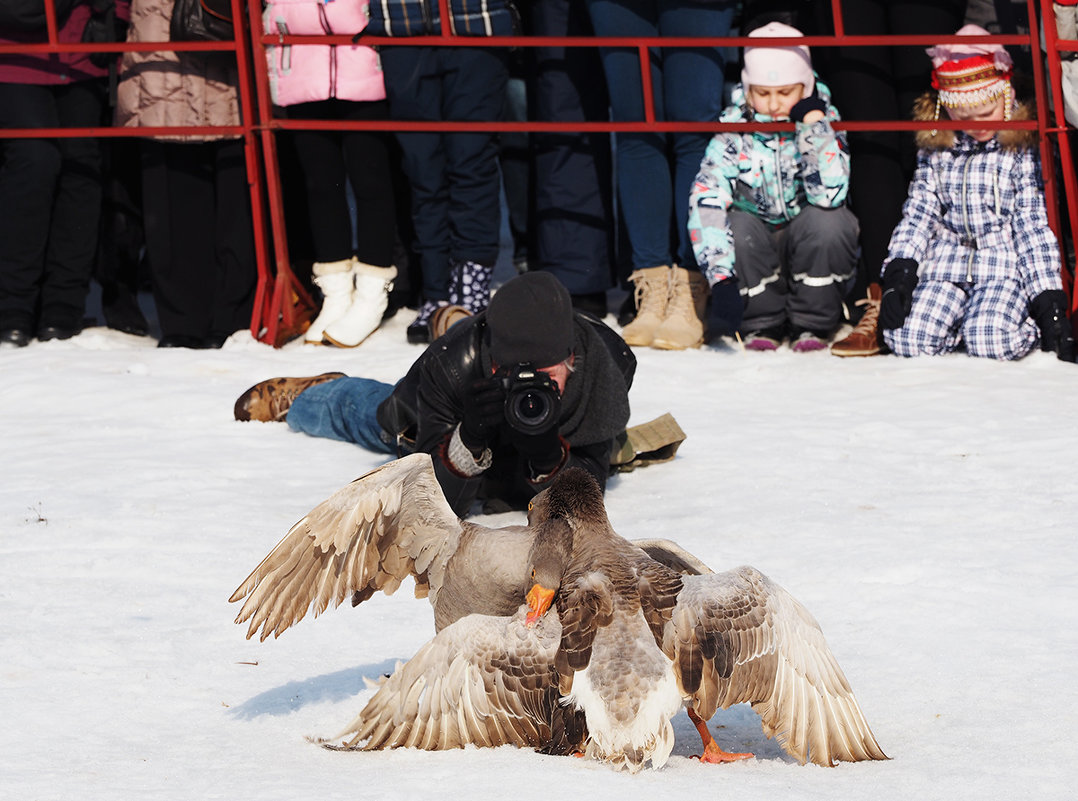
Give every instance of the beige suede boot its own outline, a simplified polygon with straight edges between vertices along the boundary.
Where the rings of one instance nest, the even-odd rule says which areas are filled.
[[[354,287],[353,268],[356,260],[352,258],[331,262],[315,262],[312,267],[313,281],[323,293],[323,304],[321,310],[304,335],[304,339],[307,344],[323,345],[323,334],[326,327],[340,318],[347,312],[352,303]]]
[[[670,293],[671,269],[667,264],[654,267],[635,270],[630,276],[635,286],[635,295],[637,310],[636,318],[623,329],[622,337],[629,346],[651,346],[655,333],[666,315],[667,305]]]
[[[665,318],[655,332],[651,343],[653,348],[677,350],[698,347],[703,343],[704,331],[704,319],[708,289],[706,278],[699,271],[676,268],[672,270],[671,291]]]

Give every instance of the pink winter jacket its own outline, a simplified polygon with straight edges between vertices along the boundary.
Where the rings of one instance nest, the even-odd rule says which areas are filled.
[[[333,98],[351,101],[369,101],[385,99],[385,92],[378,54],[370,47],[354,45],[286,45],[266,47],[273,103],[282,106]],[[269,0],[263,16],[263,23],[266,34],[320,35],[325,34],[350,35],[358,33],[366,27],[368,19],[368,0]]]

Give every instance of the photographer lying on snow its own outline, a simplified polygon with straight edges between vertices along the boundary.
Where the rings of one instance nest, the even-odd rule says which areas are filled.
[[[397,385],[335,373],[306,378],[275,378],[254,385],[235,402],[236,420],[284,420],[296,431],[355,443],[373,451],[400,456],[417,451],[429,452],[445,496],[457,515],[466,516],[476,497],[484,501],[484,511],[490,513],[522,508],[565,467],[575,465],[590,471],[604,488],[616,437],[624,430],[629,417],[628,393],[637,361],[621,338],[597,319],[572,309],[569,293],[550,272],[530,272],[510,280],[495,293],[486,311],[458,322],[429,346]]]

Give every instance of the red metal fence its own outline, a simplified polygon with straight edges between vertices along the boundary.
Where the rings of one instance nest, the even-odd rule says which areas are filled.
[[[403,38],[363,36],[363,44],[382,46],[598,47],[611,45],[638,49],[646,119],[634,122],[594,121],[561,123],[537,121],[440,122],[388,120],[356,122],[277,119],[273,114],[264,48],[268,45],[307,44],[352,44],[353,36],[307,36],[268,34],[262,31],[261,3],[232,0],[233,20],[247,19],[247,26],[238,25],[234,42],[149,42],[104,44],[58,43],[53,0],[46,0],[49,40],[40,44],[0,44],[0,53],[171,51],[223,51],[233,53],[237,61],[242,125],[206,128],[163,127],[115,128],[0,129],[0,137],[142,137],[210,132],[243,138],[251,198],[258,284],[250,332],[259,340],[279,346],[297,331],[313,304],[302,283],[294,276],[289,259],[275,133],[282,130],[343,129],[440,131],[567,132],[793,130],[792,123],[669,122],[655,119],[648,49],[654,47],[742,47],[748,40],[744,37],[470,37],[452,36],[447,30],[448,0],[439,0],[443,30],[441,35]],[[1078,234],[1078,185],[1068,129],[1063,116],[1061,54],[1078,51],[1078,40],[1059,40],[1056,35],[1051,0],[1026,0],[1031,31],[1024,35],[994,35],[989,37],[849,35],[844,32],[840,0],[831,0],[834,34],[793,39],[769,39],[769,44],[803,44],[814,47],[930,46],[946,42],[988,42],[1029,47],[1032,53],[1033,82],[1037,112],[1036,120],[984,123],[987,128],[1035,130],[1040,142],[1049,224],[1063,242],[1056,166],[1058,162],[1069,230]],[[839,122],[834,127],[850,131],[879,130],[959,129],[969,123],[948,121],[872,120]],[[1078,319],[1078,292],[1073,291],[1073,264],[1063,264],[1062,275],[1071,300],[1072,320]]]

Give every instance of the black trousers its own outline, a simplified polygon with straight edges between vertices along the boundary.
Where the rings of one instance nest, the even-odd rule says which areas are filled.
[[[396,211],[387,137],[391,134],[377,131],[297,131],[292,134],[306,190],[305,195],[315,260],[321,262],[339,261],[355,254],[361,262],[381,267],[390,266],[393,262]],[[388,118],[388,104],[384,102],[354,102],[333,99],[294,105],[288,108],[288,117],[294,119],[323,119],[356,121]],[[346,194],[346,177],[352,188],[356,207],[355,230],[355,249],[353,249],[353,221]]]
[[[36,326],[77,327],[82,321],[97,242],[102,193],[101,156],[96,138],[61,138],[53,139],[0,139],[0,329],[19,328],[33,332]],[[103,81],[92,80],[65,85],[0,84],[0,127],[91,127],[100,124],[105,95]]]
[[[227,335],[249,326],[257,278],[252,231],[252,222],[242,142],[233,140],[198,143],[175,143],[147,140],[142,143],[142,177],[145,238],[156,306],[163,336],[178,335],[203,338]]]

